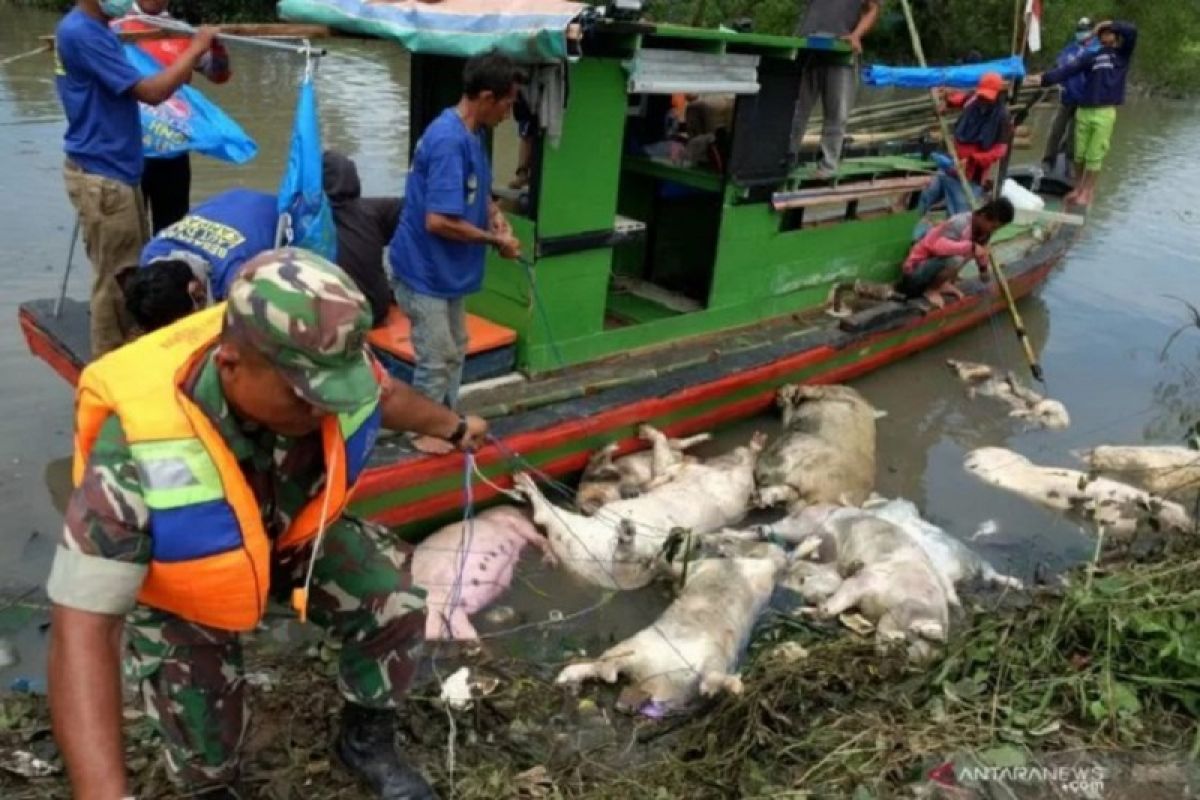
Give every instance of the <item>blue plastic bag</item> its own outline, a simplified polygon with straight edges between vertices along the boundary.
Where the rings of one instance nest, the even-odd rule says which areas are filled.
[[[986,62],[953,66],[931,67],[891,67],[884,65],[870,65],[863,68],[862,77],[864,84],[874,87],[928,88],[943,87],[962,89],[975,89],[984,74],[991,72],[999,73],[1004,79],[1009,81],[1025,77],[1026,73],[1022,59],[1018,55]]]
[[[139,103],[143,135],[143,152],[148,158],[177,156],[188,152],[195,152],[240,165],[254,158],[258,151],[257,145],[234,120],[197,90],[185,84],[166,101],[155,107]],[[156,59],[132,44],[125,44],[124,49],[126,59],[145,77],[153,76],[162,70]]]
[[[316,97],[311,71],[301,85],[294,123],[288,162],[278,193],[278,209],[284,228],[283,244],[312,250],[330,261],[336,260],[336,232],[330,204],[324,192],[322,171],[323,157]]]

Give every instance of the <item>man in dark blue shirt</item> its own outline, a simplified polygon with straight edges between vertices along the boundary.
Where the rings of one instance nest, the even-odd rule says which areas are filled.
[[[521,248],[503,214],[491,198],[492,175],[482,133],[504,121],[511,112],[516,97],[519,72],[515,63],[505,55],[491,53],[468,60],[463,73],[464,93],[457,106],[446,109],[425,131],[416,147],[406,185],[405,204],[399,225],[388,252],[396,283],[397,300],[411,321],[411,336],[416,358],[413,385],[422,393],[453,408],[457,400],[467,348],[465,296],[480,290],[487,246],[494,246],[504,258],[518,258]],[[423,437],[413,440],[421,451],[439,452],[447,443]]]
[[[159,74],[146,79],[126,61],[119,38],[107,27],[110,20],[125,14],[132,2],[79,0],[56,29],[56,87],[67,118],[64,177],[69,198],[79,215],[86,249],[94,271],[91,301],[91,345],[94,358],[123,344],[132,328],[115,277],[118,270],[137,263],[140,249],[149,236],[145,206],[139,186],[143,168],[142,139],[138,100],[154,106],[166,100],[187,80],[200,57],[208,50],[215,36],[211,28],[202,28],[179,60]]]
[[[1081,176],[1075,189],[1065,197],[1065,202],[1088,206],[1093,201],[1099,173],[1109,148],[1119,106],[1124,103],[1128,73],[1137,38],[1137,29],[1132,23],[1104,21],[1095,28],[1094,35],[1100,42],[1100,49],[1082,54],[1078,59],[1033,78],[1034,85],[1058,85],[1078,75],[1085,76],[1076,113],[1075,157],[1076,173]]]
[[[1063,82],[1059,107],[1053,120],[1042,157],[1043,167],[1047,173],[1055,173],[1060,155],[1066,155],[1066,170],[1069,175],[1074,159],[1074,148],[1075,114],[1083,93],[1086,76],[1077,75]],[[1086,53],[1099,47],[1092,37],[1094,23],[1085,16],[1078,21],[1075,32],[1071,40],[1056,57],[1055,68],[1064,67]]]

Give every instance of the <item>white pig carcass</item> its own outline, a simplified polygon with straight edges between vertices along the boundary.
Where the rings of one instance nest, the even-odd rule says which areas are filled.
[[[1018,494],[1049,509],[1079,513],[1107,532],[1122,535],[1134,533],[1141,521],[1166,531],[1192,531],[1193,523],[1189,514],[1181,505],[1124,483],[1070,469],[1038,466],[1019,454],[1005,448],[980,448],[969,453],[965,462],[965,470],[988,484]]]
[[[445,526],[418,545],[412,554],[412,578],[414,584],[426,590],[426,639],[431,640],[476,640],[478,635],[468,618],[491,604],[510,587],[515,566],[524,547],[530,543],[545,552],[547,558],[553,559],[546,540],[522,511],[509,505],[484,510],[468,524],[458,522]]]
[[[876,464],[876,411],[856,390],[843,386],[788,385],[779,390],[777,402],[782,411],[784,431],[763,453],[756,470],[759,505],[764,508],[784,504],[794,509],[806,505],[827,503],[857,505],[868,499],[874,485]]]
[[[623,674],[632,680],[632,687],[643,699],[661,711],[681,710],[699,695],[710,696],[723,691],[740,694],[743,685],[736,673],[737,663],[748,642],[754,626],[770,598],[783,560],[781,552],[777,558],[753,559],[704,559],[689,565],[687,582],[680,594],[655,623],[609,649],[593,661],[569,665],[557,676],[557,684],[576,685],[593,678],[613,684]]]
[[[1021,383],[1012,372],[999,370],[985,364],[948,359],[947,364],[968,387],[968,396],[973,398],[977,395],[997,399],[1010,407],[1009,416],[1024,419],[1047,429],[1065,429],[1070,425],[1069,415],[1064,405],[1059,401],[1046,398]]]
[[[685,454],[686,450],[710,439],[711,435],[706,433],[683,439],[670,438],[648,424],[639,427],[639,437],[651,445],[650,449],[615,458],[620,443],[614,442],[592,455],[581,479],[576,498],[576,505],[583,514],[592,515],[605,505],[624,499],[631,499],[672,480],[685,463],[695,463],[697,459]]]
[[[1005,588],[1022,589],[1024,584],[1017,578],[999,573],[994,567],[965,544],[922,517],[914,503],[903,499],[889,500],[873,500],[863,507],[865,511],[899,526],[920,545],[935,567],[956,587],[965,581],[979,579],[986,583]]]
[[[754,490],[754,467],[766,438],[757,433],[748,446],[737,448],[731,453],[701,462],[683,464],[673,480],[636,498],[621,500],[603,507],[598,514],[589,517],[573,513],[548,502],[528,475],[518,474],[515,482],[532,504],[534,523],[546,530],[552,551],[567,570],[588,582],[606,589],[635,589],[649,584],[660,570],[663,549],[673,534],[688,532],[699,536],[738,523],[747,513]]]
[[[1156,494],[1168,497],[1188,497],[1200,490],[1200,451],[1178,446],[1100,446],[1082,454],[1083,459],[1090,469],[1100,475],[1139,487]]]
[[[880,646],[903,643],[911,660],[924,662],[933,656],[949,634],[949,607],[959,602],[952,582],[934,565],[922,547],[903,528],[861,509],[824,506],[808,508],[789,519],[784,536],[802,541],[793,556],[798,559],[817,554],[832,555],[842,582],[836,585],[825,571],[794,567],[801,581],[800,592],[815,599],[828,588],[835,589],[818,605],[817,614],[833,618],[855,608],[874,625]]]

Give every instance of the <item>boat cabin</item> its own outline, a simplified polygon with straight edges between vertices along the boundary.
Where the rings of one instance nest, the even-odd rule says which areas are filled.
[[[584,30],[579,58],[527,62],[528,94],[537,106],[523,142],[514,129],[499,129],[491,142],[496,188],[530,263],[522,264],[489,254],[484,289],[467,301],[471,313],[516,332],[516,368],[531,375],[791,314],[823,303],[834,281],[894,278],[915,220],[908,210],[929,176],[926,162],[902,157],[848,160],[834,180],[818,180],[810,167],[794,167],[789,151],[794,106],[804,65],[820,60],[850,61],[849,47],[838,40],[784,37],[639,22],[596,20]],[[411,148],[429,123],[460,96],[463,57],[416,51],[412,55]],[[514,175],[524,149],[528,175]]]

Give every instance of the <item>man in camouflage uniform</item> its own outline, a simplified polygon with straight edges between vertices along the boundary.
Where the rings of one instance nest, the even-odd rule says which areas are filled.
[[[67,509],[64,542],[57,552],[47,587],[54,606],[49,672],[54,728],[78,798],[116,800],[127,793],[122,760],[118,655],[124,621],[127,678],[137,683],[146,711],[162,730],[170,773],[197,797],[236,797],[239,753],[247,723],[241,644],[237,633],[202,625],[136,600],[154,553],[143,479],[117,415],[104,422]],[[232,287],[220,339],[197,361],[181,389],[205,413],[236,459],[258,504],[268,538],[276,541],[302,507],[324,491],[325,471],[319,423],[332,410],[345,410],[380,396],[382,426],[449,438],[465,448],[478,444],[487,429],[482,419],[460,417],[400,384],[380,383],[362,347],[371,316],[364,298],[340,269],[303,250],[270,251],[249,262]],[[308,606],[312,621],[342,638],[338,683],[347,702],[337,747],[341,759],[385,798],[434,797],[425,779],[401,760],[394,746],[395,706],[413,678],[413,653],[424,629],[423,591],[412,585],[407,554],[378,527],[346,515],[328,525],[314,564]],[[313,554],[313,542],[295,549],[272,548],[271,594],[284,597],[303,582]]]

